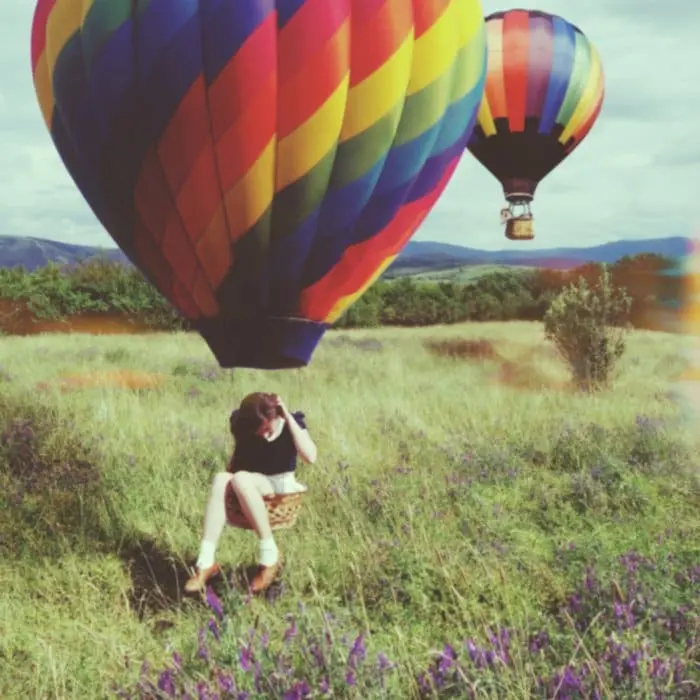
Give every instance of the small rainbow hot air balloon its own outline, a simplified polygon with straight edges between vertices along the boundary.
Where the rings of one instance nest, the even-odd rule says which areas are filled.
[[[488,54],[488,65],[485,92],[475,129],[468,146],[469,150],[501,183],[509,206],[501,212],[506,228],[506,237],[512,240],[529,240],[534,238],[532,215],[530,208],[538,183],[578,146],[593,126],[601,110],[604,94],[604,75],[598,52],[582,31],[561,17],[538,11],[516,9],[489,15],[486,19]],[[514,213],[517,206],[522,207],[520,216]]]
[[[282,368],[306,366],[324,332],[390,264],[427,215],[451,177],[469,139],[483,93],[486,57],[484,20],[479,0],[74,0],[38,0],[32,31],[32,63],[35,87],[43,115],[63,162],[105,229],[140,270],[203,336],[222,367]]]

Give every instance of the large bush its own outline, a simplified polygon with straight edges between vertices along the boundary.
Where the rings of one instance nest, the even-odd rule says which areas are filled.
[[[571,284],[554,299],[544,318],[545,337],[552,342],[570,367],[575,381],[581,389],[590,390],[605,387],[611,378],[615,365],[625,351],[625,333],[629,325],[629,317],[632,301],[624,289],[614,287],[609,272],[604,270],[596,286],[591,287],[582,276],[576,284]]]

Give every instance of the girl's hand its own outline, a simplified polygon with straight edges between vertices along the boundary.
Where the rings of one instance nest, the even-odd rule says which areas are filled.
[[[279,395],[275,395],[275,404],[284,418],[288,415],[288,411],[286,406],[283,401]]]

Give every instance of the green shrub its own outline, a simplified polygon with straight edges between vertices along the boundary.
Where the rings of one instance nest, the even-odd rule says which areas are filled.
[[[544,317],[545,337],[552,342],[570,367],[574,380],[580,388],[588,391],[602,388],[610,382],[615,366],[625,351],[625,334],[629,325],[629,316],[632,300],[623,288],[614,288],[609,272],[605,268],[597,285],[591,288],[582,276],[576,285],[571,284],[554,299]]]

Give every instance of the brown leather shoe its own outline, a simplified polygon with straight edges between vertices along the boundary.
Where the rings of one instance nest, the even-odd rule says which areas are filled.
[[[219,565],[215,563],[210,567],[201,571],[195,570],[194,575],[185,583],[185,591],[189,593],[194,593],[204,591],[209,580],[220,573],[220,569]]]
[[[260,565],[257,573],[250,585],[250,591],[253,593],[261,593],[268,589],[278,575],[282,567],[283,561],[281,553],[280,552],[277,563],[270,567]]]

